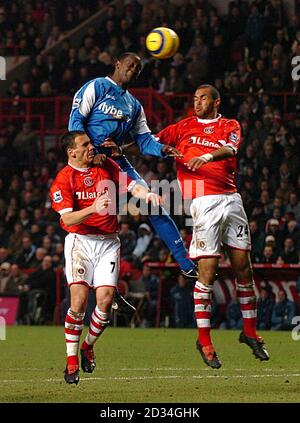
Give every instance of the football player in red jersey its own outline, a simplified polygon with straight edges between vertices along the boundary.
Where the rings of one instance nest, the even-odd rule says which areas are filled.
[[[80,336],[83,328],[83,323],[90,287],[96,290],[96,305],[91,318],[88,333],[81,346],[81,366],[83,371],[91,373],[95,367],[93,345],[106,328],[109,322],[111,308],[118,279],[120,242],[117,235],[118,229],[117,213],[110,212],[110,208],[116,200],[116,185],[120,193],[130,191],[133,196],[142,199],[156,207],[160,204],[160,197],[151,192],[137,181],[132,181],[130,177],[122,171],[113,160],[108,158],[102,167],[93,164],[94,156],[94,148],[86,134],[80,131],[73,131],[65,134],[62,138],[62,147],[68,158],[68,164],[57,175],[50,189],[53,209],[59,213],[62,228],[69,232],[65,240],[65,270],[70,292],[71,304],[66,316],[65,325],[65,335],[67,354],[67,363],[64,376],[67,383],[79,383],[79,365],[78,352]]]
[[[226,248],[234,271],[237,278],[236,285],[238,298],[242,312],[244,327],[239,337],[239,341],[248,345],[252,350],[255,357],[261,360],[268,360],[269,356],[262,339],[256,332],[256,300],[251,262],[249,253],[251,245],[248,223],[240,195],[237,191],[235,179],[236,167],[236,156],[241,140],[240,124],[236,120],[223,118],[218,112],[221,101],[219,93],[216,88],[210,85],[201,85],[196,89],[194,97],[194,107],[195,115],[163,129],[157,136],[162,143],[176,147],[183,157],[176,157],[178,179],[182,192],[183,198],[192,200],[191,207],[191,214],[193,221],[193,237],[189,251],[191,258],[198,260],[199,278],[194,289],[195,316],[197,321],[198,336],[196,345],[205,363],[212,368],[218,368],[222,365],[213,346],[210,334],[211,300],[213,286],[221,251],[221,243]]]

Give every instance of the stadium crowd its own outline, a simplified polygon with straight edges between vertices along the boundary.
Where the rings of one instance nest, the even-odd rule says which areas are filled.
[[[285,14],[284,0],[230,1],[225,17],[206,0],[173,2],[135,1],[124,2],[121,9],[110,6],[106,14],[107,18],[101,29],[89,28],[79,48],[67,40],[63,41],[63,50],[59,57],[42,52],[51,46],[71,30],[105,5],[108,1],[63,1],[58,3],[51,0],[23,1],[16,0],[0,6],[1,54],[7,55],[13,45],[18,45],[20,54],[30,55],[32,63],[30,73],[24,82],[14,81],[8,88],[7,97],[13,99],[62,95],[73,95],[83,83],[97,76],[104,76],[111,71],[114,59],[122,51],[135,50],[143,59],[143,71],[137,83],[141,87],[151,87],[164,95],[193,92],[200,83],[207,82],[217,86],[223,100],[221,112],[226,116],[238,119],[243,129],[243,142],[239,154],[238,189],[242,196],[248,217],[253,246],[251,254],[253,263],[300,264],[300,151],[299,147],[300,127],[300,96],[299,83],[291,78],[291,59],[300,54],[300,19],[297,14],[290,19]],[[0,135],[0,295],[20,295],[19,323],[26,323],[31,291],[45,290],[47,302],[46,321],[51,321],[55,304],[55,269],[63,267],[63,233],[59,226],[57,216],[51,209],[48,190],[55,175],[64,165],[63,159],[55,149],[49,149],[44,158],[41,153],[38,138],[30,122],[2,124]],[[147,266],[148,261],[167,263],[173,262],[169,252],[154,233],[145,216],[120,216],[120,231],[122,261],[120,276],[120,289],[137,304],[141,297],[145,298],[143,318],[139,325],[155,326],[158,285],[158,277]],[[267,286],[260,291],[259,311],[260,328],[287,328],[296,310],[295,305],[288,300],[284,292],[279,292],[276,302]],[[187,281],[179,275],[177,282],[170,290],[166,305],[171,311],[171,325],[179,327],[194,326],[192,290]],[[164,61],[152,60],[145,49],[145,35],[155,26],[172,26],[179,36],[181,41],[179,52],[171,59]],[[132,156],[130,160],[147,182],[157,179],[176,180],[176,174],[172,159],[166,160]],[[216,317],[216,325],[225,328],[239,327],[241,317],[234,294],[221,323]],[[185,216],[173,216],[188,248],[191,238],[191,228],[185,226]],[[182,101],[172,97],[171,103],[180,111],[179,119],[189,112]],[[278,92],[294,93],[285,105]],[[152,129],[155,133],[164,126],[163,122]],[[162,275],[167,280],[173,277],[165,270]],[[280,320],[281,316],[288,316],[286,321]],[[300,296],[300,278],[297,289]],[[225,253],[222,261],[227,262]]]

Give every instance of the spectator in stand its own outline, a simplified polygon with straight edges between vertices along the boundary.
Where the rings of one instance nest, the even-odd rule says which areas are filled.
[[[266,288],[268,287],[262,287],[260,290],[259,294],[259,298],[257,304],[257,328],[261,330],[269,330],[271,327],[271,320],[274,303],[272,296],[269,289]]]
[[[292,237],[289,236],[285,238],[283,248],[280,252],[280,256],[284,263],[289,264],[297,264],[299,263],[298,252],[296,248],[295,243]]]
[[[22,237],[24,233],[24,230],[22,225],[19,221],[14,224],[14,231],[9,237],[8,244],[7,246],[9,250],[12,255],[16,255],[21,248],[22,244]]]
[[[122,222],[121,225],[119,233],[119,237],[121,242],[121,256],[125,258],[123,259],[130,258],[131,258],[133,252],[136,246],[137,241],[136,239],[136,235],[133,230],[131,230],[129,222]]]
[[[251,258],[254,263],[259,261],[259,259],[262,255],[263,249],[264,248],[265,234],[259,230],[256,220],[252,219],[249,222],[249,228],[251,236],[252,245],[251,254]]]
[[[137,236],[138,234],[136,245],[132,253],[136,258],[140,259],[142,258],[150,243],[153,236],[153,235],[152,231],[150,227],[147,223],[143,223],[138,227]]]
[[[300,201],[296,192],[290,192],[288,203],[286,207],[286,212],[293,212],[296,220],[300,225]]]
[[[171,67],[167,78],[165,92],[167,95],[172,94],[183,92],[184,84],[184,80],[180,73],[178,69],[174,67]]]
[[[31,167],[33,166],[33,163],[39,155],[38,140],[36,135],[32,129],[30,122],[24,122],[22,126],[22,130],[18,134],[13,142],[13,146],[16,150],[18,163],[24,166]]]
[[[11,264],[8,262],[3,262],[0,266],[0,294],[2,294],[5,292],[7,284],[10,274],[11,268]]]
[[[193,296],[193,290],[189,284],[186,278],[180,273],[177,278],[177,284],[171,288],[170,293],[170,298],[173,314],[172,318],[173,322],[172,326],[179,328],[188,328],[195,327],[194,311]]]
[[[53,269],[52,264],[52,256],[45,256],[42,261],[40,268],[29,276],[27,282],[29,289],[28,296],[30,297],[35,295],[36,291],[42,291],[45,299],[46,299],[45,304],[43,320],[47,322],[52,322],[55,304],[56,282],[56,275]]]
[[[7,262],[11,263],[13,259],[13,257],[9,252],[7,248],[3,247],[1,247],[0,250],[0,265],[5,262]]]
[[[144,284],[145,288],[145,298],[146,300],[144,308],[144,315],[145,319],[144,326],[149,327],[154,327],[156,322],[157,306],[158,290],[159,282],[159,278],[151,272],[151,268],[144,264],[142,277],[140,281]]]
[[[40,268],[41,265],[43,260],[47,253],[47,252],[44,248],[40,247],[36,249],[34,257],[31,263],[31,268],[36,269]]]
[[[239,304],[236,291],[235,288],[231,293],[231,299],[226,309],[226,320],[220,324],[220,329],[242,329],[243,327],[243,322],[242,315]]]
[[[299,251],[300,247],[300,233],[299,226],[296,221],[294,219],[287,222],[285,232],[285,236],[290,237],[292,238],[295,244],[297,251]]]
[[[272,314],[271,327],[272,330],[291,330],[293,326],[292,324],[292,320],[296,313],[296,308],[294,303],[288,299],[285,290],[278,290],[277,300],[274,306]]]
[[[277,257],[274,252],[273,247],[270,245],[266,245],[263,250],[263,254],[259,261],[260,263],[265,264],[272,263],[276,263]]]
[[[22,237],[22,246],[16,258],[16,263],[22,268],[27,268],[25,269],[31,268],[34,259],[36,248],[36,247],[32,242],[30,236],[26,235]]]
[[[12,264],[10,270],[8,278],[6,284],[5,288],[3,291],[4,294],[9,295],[19,295],[26,290],[25,286],[28,276],[21,272],[20,267],[16,264]]]

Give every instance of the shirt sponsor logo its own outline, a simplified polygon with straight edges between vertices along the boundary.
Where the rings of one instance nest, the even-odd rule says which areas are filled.
[[[99,111],[100,109],[103,113],[108,114],[112,116],[117,119],[124,119],[123,111],[119,109],[112,105],[108,105],[104,100],[99,106]]]
[[[220,147],[219,144],[209,141],[204,138],[192,136],[190,139],[190,143],[192,144],[196,144],[204,146],[218,148]]]
[[[94,184],[94,180],[90,177],[86,177],[84,180],[84,184],[89,187],[93,185]]]
[[[56,203],[60,203],[63,199],[61,192],[61,190],[54,192],[53,195],[53,201]]]
[[[95,192],[75,192],[75,194],[78,200],[82,200],[95,199],[97,197],[97,193]]]
[[[214,126],[208,126],[210,127],[205,127],[204,129],[204,133],[207,134],[212,134],[214,131]]]

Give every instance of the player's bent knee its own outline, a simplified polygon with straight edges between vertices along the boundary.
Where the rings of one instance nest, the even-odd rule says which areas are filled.
[[[79,296],[72,296],[71,299],[71,310],[75,313],[83,313],[85,310],[86,306],[87,298]]]
[[[97,296],[97,305],[101,310],[106,312],[110,310],[112,305],[114,296],[114,292],[106,292],[105,294]]]
[[[253,278],[253,274],[251,266],[247,265],[244,265],[246,266],[236,269],[236,272],[238,280],[252,280]]]
[[[200,269],[200,280],[203,284],[208,285],[212,285],[214,282],[216,278],[216,273],[215,269],[211,269],[205,268],[207,269]]]

